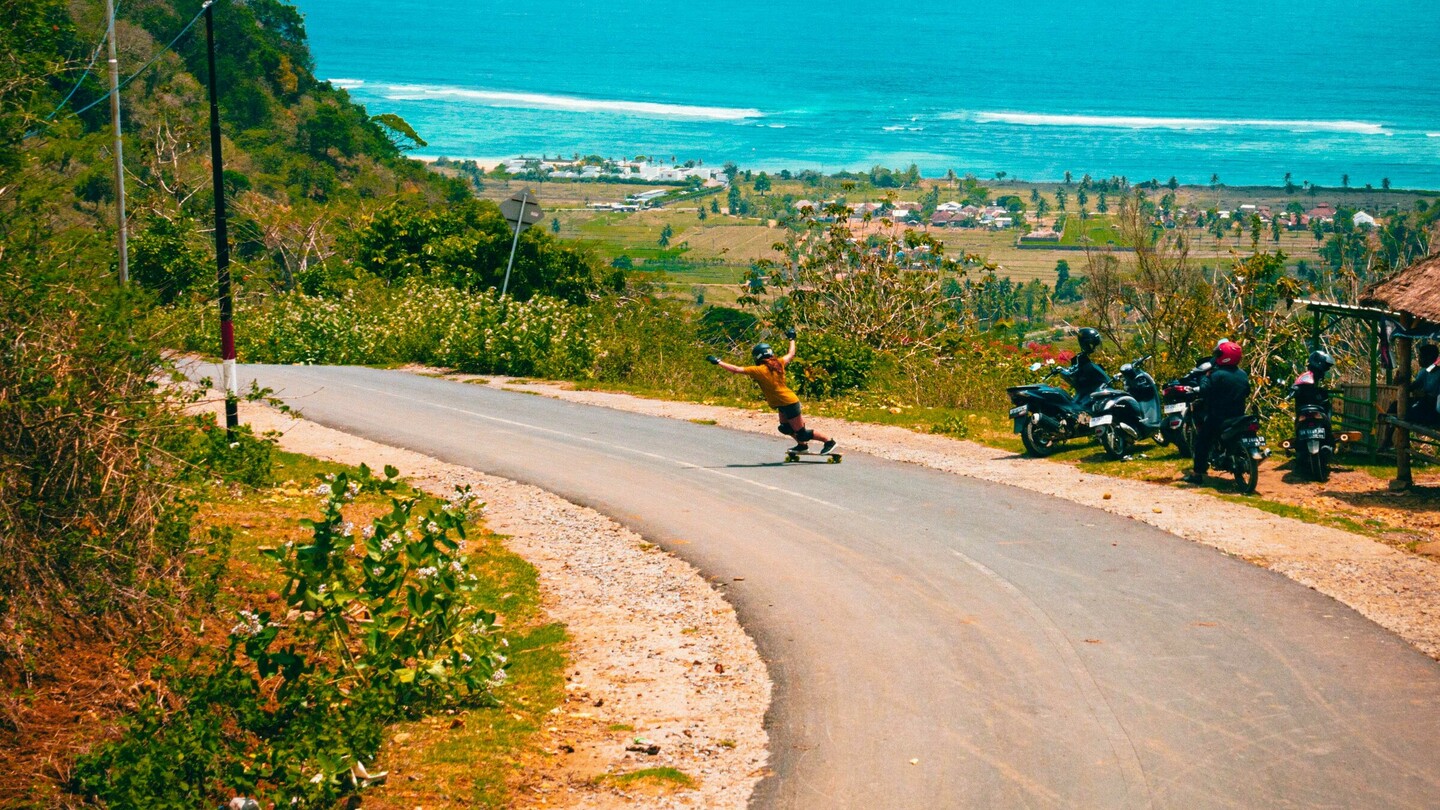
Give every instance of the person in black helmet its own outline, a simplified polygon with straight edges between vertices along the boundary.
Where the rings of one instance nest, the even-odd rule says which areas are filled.
[[[751,350],[755,365],[742,367],[727,363],[712,355],[705,359],[731,373],[748,375],[758,384],[767,403],[779,413],[779,433],[794,437],[797,443],[791,452],[808,452],[810,440],[822,441],[821,454],[830,453],[836,446],[835,440],[806,427],[798,396],[785,384],[785,368],[794,358],[796,352],[795,329],[785,330],[790,345],[785,357],[777,357],[768,343],[759,343]]]
[[[1100,347],[1102,340],[1100,333],[1094,328],[1087,327],[1079,330],[1077,337],[1082,352],[1073,358],[1070,368],[1061,369],[1059,373],[1074,388],[1076,403],[1082,407],[1089,403],[1091,395],[1110,380],[1110,375],[1100,366],[1091,359],[1091,353]]]

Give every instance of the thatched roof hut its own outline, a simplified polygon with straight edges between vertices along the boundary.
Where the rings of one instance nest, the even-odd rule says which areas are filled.
[[[1362,295],[1359,303],[1363,306],[1377,307],[1410,316],[1419,321],[1440,327],[1440,252],[1401,271],[1390,278],[1367,289]]]
[[[1410,368],[1415,331],[1440,327],[1440,252],[1408,267],[1390,278],[1367,289],[1359,299],[1362,306],[1380,307],[1399,314],[1403,331],[1397,335],[1398,351],[1398,369],[1402,382],[1398,400],[1398,415],[1394,418],[1397,465],[1396,477],[1390,484],[1392,489],[1403,489],[1412,485],[1410,462],[1412,431],[1431,438],[1436,435],[1432,428],[1416,425],[1405,421],[1408,414],[1407,404],[1410,398]]]

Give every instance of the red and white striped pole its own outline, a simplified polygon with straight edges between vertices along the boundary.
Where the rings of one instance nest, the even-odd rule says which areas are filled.
[[[238,384],[235,365],[236,360],[227,223],[224,193],[223,163],[217,89],[216,65],[213,26],[213,0],[205,4],[206,33],[210,106],[210,130],[212,157],[212,178],[214,198],[215,230],[223,369],[227,440],[233,444],[238,423]]]

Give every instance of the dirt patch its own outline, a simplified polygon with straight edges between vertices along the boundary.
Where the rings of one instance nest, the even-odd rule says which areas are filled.
[[[484,503],[487,528],[509,535],[506,545],[538,568],[545,610],[553,620],[565,623],[571,638],[565,700],[544,728],[541,757],[530,766],[511,806],[593,808],[744,808],[768,758],[768,739],[762,725],[772,689],[764,664],[726,601],[691,567],[593,510],[575,505],[542,490],[345,434],[253,404],[241,403],[241,418],[257,432],[278,430],[282,449],[351,465],[394,466],[416,487],[442,496],[467,483]],[[599,778],[655,768],[672,768],[693,780],[693,788],[677,785],[658,790],[652,783]]]
[[[1043,493],[1131,518],[1276,571],[1340,601],[1398,635],[1432,658],[1440,659],[1440,563],[1369,537],[1276,515],[1249,506],[1214,498],[1213,491],[1165,482],[1135,481],[1093,474],[1069,464],[1035,459],[962,440],[917,433],[903,428],[817,418],[814,426],[837,436],[842,448]],[[1262,469],[1260,492],[1268,498],[1289,499],[1302,506],[1307,499],[1328,498],[1353,508],[1362,505],[1390,526],[1406,527],[1393,538],[1394,546],[1406,546],[1423,535],[1434,539],[1440,523],[1435,482],[1422,477],[1416,492],[1390,496],[1384,482],[1360,471],[1338,471],[1328,485],[1305,485],[1289,481],[1271,462]],[[649,399],[618,393],[576,390],[572,386],[484,377],[491,386],[650,415],[687,420],[711,420],[719,426],[774,436],[774,415],[763,411]]]

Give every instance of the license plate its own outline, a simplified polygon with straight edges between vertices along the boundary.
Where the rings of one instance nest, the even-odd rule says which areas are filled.
[[[1094,416],[1090,418],[1089,423],[1090,427],[1098,427],[1108,425],[1112,423],[1113,419],[1111,415],[1105,414],[1107,415]]]
[[[1303,438],[1324,438],[1326,432],[1324,428],[1313,428],[1300,431],[1300,436]]]
[[[1023,418],[1028,412],[1027,406],[1019,406],[1011,409],[1009,412],[1009,417],[1013,419]]]
[[[1183,413],[1186,409],[1186,405],[1183,403],[1175,403],[1177,404],[1166,405],[1164,408],[1164,413],[1168,414],[1179,413]]]

